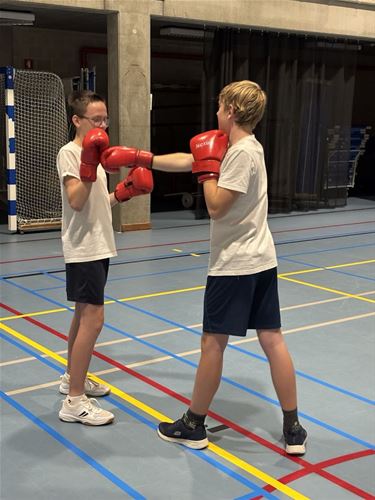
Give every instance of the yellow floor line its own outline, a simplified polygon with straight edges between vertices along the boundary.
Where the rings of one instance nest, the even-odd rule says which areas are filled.
[[[13,315],[4,317],[0,317],[0,321],[7,321],[17,319],[21,319],[27,317],[43,316],[44,315],[63,312],[67,312],[67,308],[60,308],[56,309],[52,309],[40,311],[25,313],[17,315]],[[74,310],[73,306],[70,310]]]
[[[208,448],[214,453],[239,468],[247,472],[251,475],[272,486],[277,490],[283,493],[289,497],[298,500],[309,500],[308,498],[297,491],[282,483],[276,479],[216,445],[210,443]],[[100,383],[104,383],[110,387],[112,393],[159,421],[173,422],[170,418],[158,411],[121,390],[98,377],[93,374],[89,374],[93,379]],[[9,334],[37,350],[46,354],[65,366],[68,362],[63,358],[47,348],[11,328],[6,325],[0,324],[0,328]]]
[[[355,316],[347,317],[327,322],[313,324],[284,331],[282,335],[286,335],[311,329],[315,329],[331,325],[365,318],[375,316],[375,312],[371,313],[367,313]],[[124,365],[128,368],[134,368],[142,366],[148,366],[152,364],[157,364],[174,358],[169,355],[143,360]],[[30,392],[37,389],[55,385],[59,382],[53,381],[48,383],[34,386],[30,386],[12,391],[6,393],[10,395],[25,392]],[[247,343],[255,342],[258,340],[257,336],[254,336],[243,339],[237,341],[229,342],[230,345],[239,345]],[[184,357],[201,353],[200,352],[200,348],[192,350],[176,353],[176,356]],[[118,368],[111,368],[94,373],[97,375],[101,375],[109,373],[113,373],[121,370]],[[37,361],[36,357],[21,358],[20,362],[31,361]],[[8,362],[8,364],[16,364],[18,360],[13,360],[12,362]],[[65,353],[68,351],[56,351],[57,354]],[[48,357],[47,355],[43,355],[43,357]]]
[[[348,300],[352,297],[341,296],[338,297],[288,306],[281,308],[281,311],[285,311],[329,303],[339,301]],[[141,339],[148,338],[184,330],[181,328],[172,328],[168,329],[139,335],[136,338]],[[95,343],[96,348],[105,346],[109,346],[127,342],[131,342],[136,341],[132,338],[122,338],[113,340]],[[30,357],[19,358],[12,360],[5,361],[0,363],[0,368],[25,362],[36,361],[36,357]],[[318,326],[310,325],[290,330],[284,330],[282,334],[286,334],[327,325],[327,323],[320,323],[316,325]],[[237,341],[239,343],[245,343],[257,340],[257,336]],[[201,328],[203,323],[198,323],[196,324],[188,325],[187,328]],[[374,294],[375,290],[361,293],[358,296],[364,296]],[[198,353],[200,349],[192,351],[188,351],[186,355]],[[57,354],[65,354],[67,349],[56,351]],[[355,316],[354,319],[359,319],[367,316],[366,314],[364,315]],[[162,357],[163,361],[165,358],[170,360],[170,357]],[[341,322],[341,320],[334,320],[334,322]],[[143,366],[137,363],[135,366]],[[235,345],[236,341],[230,343]],[[43,355],[43,357],[48,357],[47,355]],[[12,318],[17,320],[17,317]],[[343,321],[347,320],[345,317]],[[179,354],[183,355],[184,353]]]
[[[286,335],[293,333],[297,333],[306,330],[319,328],[333,324],[334,324],[361,319],[367,317],[375,316],[375,312],[373,313],[368,313],[339,319],[328,322],[309,325],[284,331],[283,334]],[[42,384],[29,386],[6,392],[9,396],[24,393],[30,392],[59,384],[60,380],[56,380]],[[174,358],[171,356],[164,356],[156,358],[150,358],[140,361],[124,365],[128,368],[133,368],[160,363]],[[238,345],[246,343],[254,342],[258,340],[257,336],[256,336],[228,343],[231,345]],[[93,373],[98,376],[113,373],[120,371],[117,367],[110,368]],[[193,350],[177,353],[176,355],[180,357],[185,357],[200,353],[200,348]],[[37,361],[36,357],[30,357],[28,358],[23,358],[23,361]],[[65,353],[68,351],[64,350],[65,351],[56,351],[57,354]],[[42,357],[48,357],[48,355],[43,354]],[[13,363],[18,362],[15,359]],[[96,345],[97,348],[100,345]]]
[[[330,288],[310,283],[283,276],[280,276],[280,280],[281,279],[306,286],[318,289],[332,293],[341,295],[355,299],[371,303],[375,303],[375,300],[364,297],[359,295],[353,294]]]
[[[119,302],[127,302],[169,295],[194,291],[202,290],[206,287],[203,285],[188,288],[172,290],[158,292],[136,296],[122,298],[122,299],[113,300],[109,300],[104,302],[105,305],[112,304]],[[52,313],[61,312],[65,312],[68,310],[65,308],[59,308],[46,311],[26,313],[19,315],[13,315],[5,317],[0,317],[0,321],[5,321],[27,317],[31,317],[41,315]],[[74,310],[74,307],[70,307],[71,310]]]
[[[164,296],[195,291],[199,291],[205,289],[205,285],[200,285],[194,287],[170,290],[141,295],[122,298],[117,300],[120,302],[128,302],[157,297],[160,296]],[[288,276],[303,274],[329,269],[358,265],[375,262],[375,260],[368,260],[366,261],[360,261],[321,268],[316,268],[307,270],[295,271],[287,273],[282,273],[277,276],[281,279],[287,279]],[[0,317],[0,321],[6,321],[28,317],[33,317],[43,315],[64,312],[68,310],[65,308],[58,308],[47,310],[34,312],[19,314],[21,315],[12,315],[4,317]],[[113,300],[108,300],[104,302],[105,305],[117,303]],[[343,294],[348,297],[357,298],[357,295]],[[68,309],[74,310],[73,306]],[[307,284],[302,282],[300,283]]]
[[[335,269],[354,266],[359,265],[367,264],[375,262],[375,259],[370,260],[362,261],[357,261],[349,263],[330,266],[314,268],[310,269],[278,274],[278,277],[292,276],[294,275],[310,273],[325,270]]]

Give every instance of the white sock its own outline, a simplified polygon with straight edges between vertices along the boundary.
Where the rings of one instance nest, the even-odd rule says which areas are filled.
[[[83,394],[76,396],[72,396],[68,395],[68,399],[70,404],[74,406],[75,405],[79,404],[84,396],[86,395],[84,394]]]

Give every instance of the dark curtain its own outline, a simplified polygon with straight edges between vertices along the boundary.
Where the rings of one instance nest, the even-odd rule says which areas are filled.
[[[218,105],[218,93],[229,82],[248,79],[257,82],[267,92],[268,100],[265,116],[255,130],[255,135],[264,147],[268,176],[269,212],[288,212],[292,210],[306,210],[345,204],[347,195],[348,157],[356,65],[358,45],[343,41],[326,40],[310,37],[224,28],[213,31],[207,30],[204,45],[204,69],[202,79],[202,131],[217,128],[216,112]],[[198,196],[196,217],[201,218],[204,211],[204,200]]]

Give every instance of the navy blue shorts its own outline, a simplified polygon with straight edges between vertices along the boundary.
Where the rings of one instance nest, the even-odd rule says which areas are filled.
[[[97,305],[104,305],[104,290],[107,280],[109,265],[109,258],[105,259],[90,262],[68,263],[66,265],[66,283],[67,299],[74,302],[87,303]]]
[[[229,276],[208,276],[205,293],[204,304],[203,331],[209,333],[245,336],[248,329],[277,329],[281,327],[281,323],[277,281],[277,268],[272,269],[249,275]]]

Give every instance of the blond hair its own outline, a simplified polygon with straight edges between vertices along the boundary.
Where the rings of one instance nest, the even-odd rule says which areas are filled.
[[[249,127],[252,131],[263,116],[267,99],[265,93],[257,83],[247,80],[230,83],[222,89],[219,95],[219,103],[224,105],[224,109],[228,109],[231,104],[233,108],[235,122],[241,127]]]

